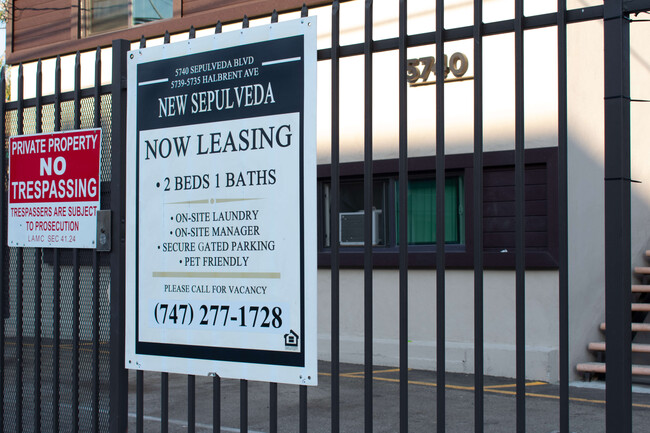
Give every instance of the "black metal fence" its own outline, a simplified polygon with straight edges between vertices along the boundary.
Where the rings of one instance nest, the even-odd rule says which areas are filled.
[[[406,214],[409,171],[407,123],[407,49],[434,44],[438,60],[444,57],[445,42],[473,40],[474,96],[473,202],[474,332],[474,411],[476,432],[485,431],[484,365],[483,130],[483,40],[488,36],[513,33],[515,70],[515,159],[516,391],[516,431],[526,431],[525,250],[524,38],[526,30],[548,27],[557,28],[558,125],[559,311],[559,369],[558,430],[569,433],[569,345],[567,191],[567,25],[583,21],[602,20],[605,26],[605,139],[607,346],[607,432],[631,432],[630,301],[630,202],[629,13],[650,10],[650,1],[606,0],[604,5],[566,11],[566,0],[558,0],[558,13],[524,17],[523,0],[516,0],[514,19],[483,24],[482,1],[474,0],[474,25],[419,34],[408,34],[407,1],[399,1],[399,37],[381,40],[373,40],[373,1],[365,0],[364,43],[340,46],[340,1],[331,2],[331,48],[318,50],[318,59],[331,65],[331,157],[330,212],[334,217],[340,213],[340,106],[346,102],[340,91],[340,59],[362,55],[365,109],[363,179],[365,221],[363,255],[364,283],[364,385],[363,402],[365,431],[373,431],[373,305],[373,152],[373,55],[394,50],[399,56],[399,207]],[[10,135],[95,127],[103,129],[101,207],[112,210],[112,248],[110,254],[86,250],[7,248],[7,191],[3,189],[1,246],[3,296],[0,301],[6,319],[0,321],[0,425],[4,431],[125,431],[129,416],[127,374],[124,368],[124,230],[126,102],[125,63],[129,41],[116,41],[113,45],[113,84],[101,86],[101,52],[97,51],[94,88],[81,89],[80,55],[76,56],[74,91],[61,93],[61,67],[57,58],[54,95],[42,96],[40,61],[35,98],[24,99],[22,65],[19,69],[18,100],[0,104],[5,121],[0,132],[4,143]],[[409,429],[408,361],[408,284],[409,258],[406,217],[399,220],[399,302],[393,313],[399,317],[399,403],[395,408],[401,432]],[[340,271],[342,250],[334,236],[329,249],[331,273],[331,432],[341,431]],[[445,254],[436,254],[429,267],[436,269],[436,365],[435,424],[438,432],[446,431],[446,379]],[[432,172],[445,174],[445,82],[436,81],[436,156]],[[439,251],[445,248],[445,176],[436,176],[436,226]],[[151,381],[160,388],[160,431],[169,430],[169,374],[163,373]],[[215,432],[220,431],[223,387],[219,376],[212,379],[212,418]],[[135,405],[136,431],[144,431],[144,373],[137,372]],[[269,384],[269,431],[278,432],[278,412],[292,409],[280,407],[277,384]],[[196,378],[187,376],[187,430],[196,429]],[[242,380],[239,385],[240,431],[248,431],[249,382]],[[308,410],[307,387],[298,387],[297,422],[300,431],[307,431]],[[436,0],[436,29],[444,29],[444,0]],[[339,233],[339,218],[331,217],[330,233]],[[444,62],[435,64],[437,77],[444,76]],[[0,170],[6,176],[8,163],[3,153]],[[216,23],[215,32],[221,32],[221,23]],[[0,90],[6,92],[4,78]]]
[[[112,345],[120,345],[111,336],[110,290],[119,291],[121,287],[111,284],[112,273],[108,254],[91,250],[23,248],[8,248],[6,234],[7,198],[5,189],[3,196],[2,262],[3,288],[2,306],[5,313],[0,336],[2,386],[0,392],[0,425],[6,431],[109,431],[109,392]],[[22,64],[18,69],[17,101],[2,103],[2,114],[5,120],[1,133],[3,142],[14,135],[97,127],[102,128],[101,183],[101,207],[111,209],[115,182],[112,170],[112,124],[111,87],[100,85],[101,59],[98,49],[95,74],[97,85],[90,89],[81,89],[80,53],[75,58],[75,83],[73,92],[61,92],[61,58],[55,59],[55,94],[42,96],[42,62],[38,62],[36,74],[36,98],[23,98],[24,81]],[[3,153],[2,172],[6,176],[7,162]],[[6,86],[4,73],[0,86],[4,95]]]

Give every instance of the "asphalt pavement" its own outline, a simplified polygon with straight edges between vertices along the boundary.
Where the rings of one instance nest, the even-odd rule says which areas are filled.
[[[570,387],[570,431],[577,433],[596,433],[605,431],[605,393],[604,382],[573,382]],[[408,370],[408,432],[436,432],[437,376],[433,371]],[[373,432],[400,432],[400,408],[399,369],[376,366],[373,375]],[[516,385],[514,379],[485,376],[484,432],[516,432]],[[474,433],[474,379],[472,375],[447,373],[445,391],[446,433]],[[559,387],[555,384],[528,380],[526,404],[526,433],[551,433],[559,430]],[[362,365],[340,364],[340,432],[364,432],[364,374]],[[310,433],[332,432],[331,368],[328,362],[319,362],[319,386],[307,388],[307,426]],[[241,397],[242,384],[240,380],[221,379],[219,412],[221,432],[242,432]],[[270,432],[270,384],[261,382],[247,382],[248,404],[247,429],[249,433]],[[169,432],[188,432],[188,376],[169,374]],[[145,432],[161,432],[161,408],[160,373],[144,372],[144,403],[143,424]],[[299,387],[279,384],[278,389],[278,432],[285,433],[298,432],[300,420],[299,399]],[[213,377],[195,377],[195,431],[200,433],[213,431]],[[633,386],[633,433],[650,433],[650,386],[641,384]],[[136,432],[136,373],[131,371],[129,385],[129,432]]]

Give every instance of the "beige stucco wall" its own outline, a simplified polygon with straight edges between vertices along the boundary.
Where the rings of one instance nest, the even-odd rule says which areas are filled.
[[[603,27],[601,21],[569,25],[568,33],[569,103],[569,232],[570,368],[574,379],[579,377],[574,369],[576,363],[595,359],[586,349],[587,343],[605,339],[597,327],[605,318],[604,289],[604,190]],[[525,32],[525,126],[527,148],[557,146],[557,41],[555,28]],[[526,336],[527,378],[558,381],[558,271],[528,271],[526,275]],[[512,34],[487,38],[484,42],[485,93],[484,98],[484,145],[486,151],[514,149],[514,44]],[[485,373],[503,376],[515,376],[514,312],[514,273],[507,271],[485,271]],[[449,371],[473,373],[473,272],[469,270],[448,270],[446,274],[447,364]],[[632,265],[644,264],[650,229],[649,148],[643,143],[650,106],[642,103],[632,103],[632,178],[643,183],[632,183]],[[435,369],[435,271],[411,270],[409,276],[409,367]],[[376,159],[398,157],[397,53],[385,53],[374,56],[374,155]],[[374,360],[380,365],[398,365],[398,270],[374,270]],[[359,85],[363,58],[341,60],[341,161],[363,160],[363,86]],[[344,361],[363,362],[363,270],[344,270],[341,274],[341,356]],[[473,146],[473,81],[445,85],[446,154],[471,153]],[[409,157],[435,154],[435,86],[408,89],[409,143]],[[650,69],[647,27],[632,24],[632,97],[650,99],[647,85]],[[330,63],[322,61],[319,65],[319,163],[329,163],[330,137]],[[319,356],[329,360],[330,340],[330,271],[322,268],[319,272]],[[472,43],[466,41],[446,44],[445,53],[460,51],[467,54],[472,68]],[[434,54],[435,46],[409,50],[409,58]],[[527,1],[527,14],[555,11],[539,1],[532,11]],[[576,1],[571,7],[589,6],[600,2]],[[498,14],[490,11],[495,20],[511,18],[512,14]],[[428,22],[424,11],[417,23]]]
[[[527,377],[551,381],[557,380],[557,346],[558,324],[552,318],[557,317],[557,292],[558,280],[556,271],[531,271],[526,273],[526,335]],[[499,376],[515,376],[515,276],[513,271],[486,271],[484,276],[485,308],[484,334],[485,338],[485,374]],[[469,271],[448,270],[445,275],[446,287],[446,363],[448,371],[474,373],[474,274]],[[436,272],[432,270],[411,270],[408,275],[408,347],[410,368],[436,369]],[[373,275],[373,334],[373,358],[376,365],[398,366],[399,359],[399,273],[392,270],[374,270]],[[341,359],[346,362],[363,363],[364,355],[363,312],[364,274],[357,270],[342,270],[340,276],[340,329]],[[329,359],[331,343],[330,321],[331,313],[331,274],[329,270],[318,270],[319,295],[319,359]]]

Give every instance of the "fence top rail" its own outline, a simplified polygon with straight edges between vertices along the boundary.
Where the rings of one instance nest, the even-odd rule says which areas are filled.
[[[568,24],[600,19],[604,18],[604,5],[566,10],[566,20]],[[523,22],[524,30],[531,30],[541,28],[557,26],[559,11],[544,14],[525,17]],[[506,20],[486,23],[483,24],[484,36],[489,36],[514,32],[515,18]],[[473,25],[463,27],[444,29],[443,42],[449,42],[469,39],[473,38]],[[407,47],[435,44],[435,31],[407,36]],[[373,41],[373,52],[379,52],[397,49],[399,37]],[[638,13],[650,10],[650,0],[632,0],[626,4],[627,13]],[[341,46],[341,57],[360,55],[363,54],[363,43]],[[20,62],[29,63],[38,61],[38,57],[26,55],[19,56],[13,55],[8,58],[12,65],[16,65]],[[181,31],[170,31],[169,33],[175,35],[190,34],[195,27],[195,31],[215,28],[216,23],[205,26],[191,26]],[[147,41],[161,38],[168,30],[148,36],[140,34],[130,42],[134,43],[140,42],[143,38]],[[319,49],[318,60],[326,60],[330,58],[331,48]],[[126,32],[115,33],[115,37],[122,35],[127,39],[131,36],[136,27]],[[264,16],[248,17],[248,19],[267,18],[271,21],[274,15],[270,12]],[[218,22],[223,25],[241,23],[244,18],[236,20]],[[333,2],[322,1],[315,4],[311,8],[327,6]],[[63,49],[60,56],[74,55],[76,51],[67,51]],[[84,52],[96,50],[98,46],[84,47]],[[107,48],[111,46],[102,40],[98,47]],[[40,58],[45,61],[54,57],[54,55]],[[356,0],[343,0],[339,3],[351,2]],[[282,12],[294,12],[294,10],[287,10]],[[86,38],[90,41],[94,38]]]
[[[575,23],[603,19],[604,7],[601,5],[570,10],[566,11],[566,23]],[[523,24],[525,30],[530,30],[556,26],[559,20],[557,12],[525,17]],[[514,32],[515,19],[502,20],[483,24],[483,36],[492,36]],[[443,36],[443,42],[451,42],[472,39],[474,34],[474,25],[462,27],[445,29]],[[436,31],[420,33],[407,36],[406,44],[409,48],[435,44],[436,38]],[[399,37],[373,41],[371,48],[373,53],[385,52],[399,49]],[[364,55],[364,42],[340,46],[339,57],[348,57]],[[637,0],[632,2],[636,12],[640,9],[650,9],[650,0]],[[331,48],[318,49],[317,57],[319,61],[331,59]],[[59,101],[74,100],[74,92],[69,91],[59,94]],[[41,97],[41,104],[52,104],[56,102],[54,95],[48,94]],[[81,97],[94,97],[94,87],[81,89]],[[37,98],[23,99],[23,107],[35,107],[37,103]],[[111,92],[111,84],[101,86],[99,94],[107,94]],[[18,108],[17,101],[7,102],[6,110],[14,110]],[[190,35],[192,28],[187,31],[178,34],[186,33]],[[131,43],[138,42],[142,43],[142,39]],[[94,52],[102,47],[96,47]]]

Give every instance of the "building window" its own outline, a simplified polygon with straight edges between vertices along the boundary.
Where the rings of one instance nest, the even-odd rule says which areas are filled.
[[[412,179],[408,181],[407,228],[408,232],[407,236],[409,245],[423,245],[436,243],[436,179],[428,179]],[[445,187],[445,244],[464,244],[464,203],[463,180],[461,176],[452,176],[446,178]],[[395,181],[396,232],[399,233],[399,183]],[[397,236],[397,244],[399,244],[399,236]]]
[[[436,241],[436,186],[435,179],[431,177],[409,179],[408,190],[408,245],[434,245]],[[376,247],[396,248],[399,244],[399,183],[396,176],[380,178],[373,182],[373,216],[372,245]],[[343,248],[364,246],[364,186],[362,180],[350,179],[342,179],[340,184],[339,207],[339,243]],[[464,244],[464,196],[462,175],[454,175],[447,178],[445,188],[445,244]],[[332,240],[330,215],[331,187],[330,182],[324,182],[322,188],[322,245],[326,248],[331,247]]]
[[[340,187],[339,240],[341,246],[345,247],[362,246],[364,242],[364,189],[362,180],[349,180],[341,182]],[[373,245],[384,247],[387,243],[386,210],[388,187],[386,179],[374,181],[373,186]],[[331,246],[330,219],[331,183],[324,183],[322,207],[324,211],[323,244],[326,248]]]
[[[84,36],[88,36],[101,33],[118,30],[149,22],[173,17],[173,0],[85,0],[83,8],[84,13],[82,27]]]
[[[336,260],[332,257],[331,211],[330,207],[332,167],[328,164],[318,165],[319,194],[318,209],[318,266],[327,268],[335,263],[342,267],[354,268],[365,266],[364,241],[364,212],[363,161],[339,164],[340,193],[339,198],[339,254]],[[557,147],[526,149],[525,156],[525,263],[527,269],[556,269],[558,261],[557,172]],[[490,269],[514,269],[516,259],[516,240],[515,157],[513,150],[483,153],[482,218],[483,267]],[[474,216],[474,159],[472,154],[452,154],[445,157],[446,174],[445,187],[445,267],[450,268],[473,268],[475,243]],[[435,157],[408,158],[409,181],[407,189],[408,268],[435,268],[437,251],[436,240],[436,202]],[[400,266],[399,221],[401,217],[399,197],[399,159],[374,160],[372,264],[377,268],[394,268]]]

